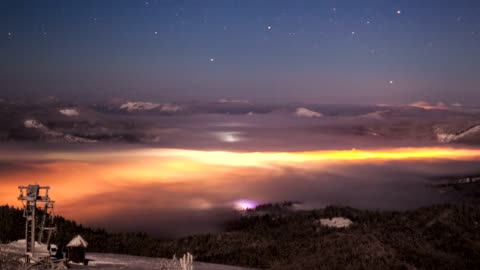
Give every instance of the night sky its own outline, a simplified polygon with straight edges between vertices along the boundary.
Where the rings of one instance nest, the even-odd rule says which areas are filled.
[[[223,98],[239,98],[257,101],[293,101],[327,103],[406,103],[419,100],[431,102],[456,102],[480,106],[480,1],[427,0],[417,1],[226,1],[164,1],[82,0],[36,1],[2,0],[0,4],[0,90],[2,97],[41,97],[53,95],[64,98],[90,100],[118,97],[172,101],[187,100],[207,100]]]

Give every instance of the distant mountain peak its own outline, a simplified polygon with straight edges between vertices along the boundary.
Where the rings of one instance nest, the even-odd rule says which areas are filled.
[[[218,103],[227,104],[252,104],[251,102],[247,100],[237,99],[220,99],[219,98]]]
[[[295,115],[301,117],[322,117],[324,116],[320,113],[303,107],[300,107],[296,109]]]
[[[182,111],[183,109],[181,106],[169,103],[156,103],[152,102],[136,101],[129,101],[120,105],[120,109],[125,110],[129,112],[144,111],[158,110],[162,112],[166,112],[171,113]]]

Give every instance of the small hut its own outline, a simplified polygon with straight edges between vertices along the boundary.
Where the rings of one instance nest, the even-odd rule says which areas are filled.
[[[86,247],[87,249],[88,243],[79,235],[78,235],[72,239],[67,245],[68,251],[68,256],[69,260],[74,262],[77,263],[84,263],[86,262],[85,257]]]

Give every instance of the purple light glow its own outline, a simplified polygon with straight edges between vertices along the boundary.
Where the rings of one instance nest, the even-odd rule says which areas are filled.
[[[234,206],[235,209],[241,211],[249,209],[256,209],[254,208],[258,205],[256,202],[249,200],[242,199],[240,200],[235,201]]]

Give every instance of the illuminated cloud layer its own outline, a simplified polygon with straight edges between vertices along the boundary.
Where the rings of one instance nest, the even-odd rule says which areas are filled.
[[[140,226],[132,220],[139,220],[151,215],[164,225],[162,232],[171,231],[175,234],[198,232],[188,226],[191,222],[190,218],[203,220],[202,231],[212,230],[209,220],[220,220],[226,216],[218,213],[220,209],[228,210],[251,208],[258,203],[287,200],[299,200],[317,204],[340,203],[354,206],[375,207],[415,206],[441,201],[436,192],[426,186],[425,177],[442,173],[458,172],[477,169],[480,150],[473,148],[397,148],[392,149],[291,152],[241,152],[168,149],[128,149],[85,151],[12,151],[7,155],[4,150],[0,156],[0,202],[19,206],[17,199],[17,185],[35,183],[52,186],[51,196],[57,201],[57,213],[81,222],[128,230]],[[174,226],[173,218],[188,228]],[[157,228],[144,227],[146,231],[156,232]],[[129,212],[128,217],[120,216],[120,212]],[[167,221],[161,218],[166,215],[171,216]]]

